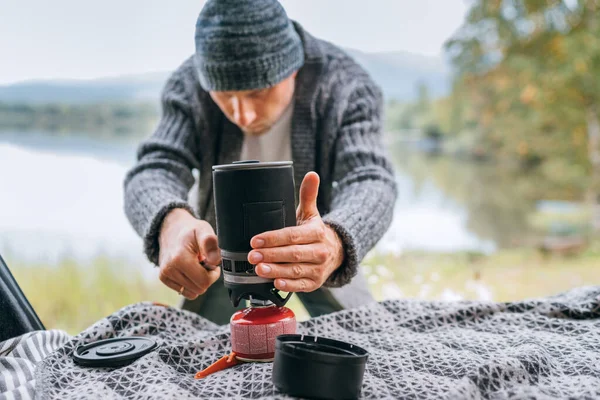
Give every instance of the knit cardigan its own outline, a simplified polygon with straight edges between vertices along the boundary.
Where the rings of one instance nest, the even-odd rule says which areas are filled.
[[[333,228],[342,240],[345,256],[344,262],[325,282],[324,287],[342,287],[356,275],[360,262],[379,240],[391,224],[397,188],[392,166],[382,141],[383,97],[380,89],[366,72],[348,55],[332,44],[314,37],[304,30],[298,22],[293,22],[302,40],[306,61],[297,74],[291,136],[296,198],[304,175],[310,171],[318,172],[320,179],[317,206],[324,222]],[[143,238],[145,254],[152,263],[158,264],[159,244],[158,239],[163,219],[173,208],[183,208],[215,227],[215,214],[212,190],[212,165],[230,163],[239,159],[244,136],[239,128],[229,121],[200,85],[193,57],[189,57],[167,80],[161,96],[162,115],[154,132],[139,145],[136,164],[127,172],[124,182],[124,198],[125,214],[135,230]],[[198,192],[194,197],[190,191],[195,185]],[[199,171],[198,184],[194,175],[194,170]],[[190,205],[190,197],[197,198]]]

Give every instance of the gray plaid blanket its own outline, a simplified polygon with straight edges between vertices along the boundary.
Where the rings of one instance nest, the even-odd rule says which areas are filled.
[[[362,397],[371,399],[428,398],[504,399],[509,398],[600,398],[600,287],[585,287],[550,297],[510,303],[390,300],[305,321],[299,324],[300,333],[330,337],[357,344],[369,350],[370,354],[362,390]],[[45,399],[70,399],[91,398],[114,399],[255,398],[287,398],[273,387],[271,379],[271,363],[242,364],[200,380],[194,380],[194,374],[230,351],[228,326],[217,326],[192,313],[149,303],[140,303],[123,308],[71,339],[49,331],[60,346],[38,363],[29,363],[33,368],[28,375],[16,376],[9,366],[27,363],[27,352],[6,352],[6,344],[0,344],[0,367],[4,368],[0,384],[5,396],[30,395]],[[94,369],[79,367],[72,362],[71,355],[76,346],[100,339],[127,335],[150,335],[159,342],[159,348],[128,366],[117,369]],[[29,389],[18,390],[19,384],[29,384]]]

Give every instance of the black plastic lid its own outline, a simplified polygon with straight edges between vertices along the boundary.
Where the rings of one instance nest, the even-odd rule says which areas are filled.
[[[276,339],[272,380],[278,390],[289,395],[304,398],[339,399],[350,399],[359,397],[368,355],[366,350],[356,345],[328,338],[294,334],[279,335]]]
[[[157,343],[149,338],[141,337],[122,337],[102,340],[77,347],[73,354],[74,361],[79,365],[89,367],[121,367],[129,364],[146,354],[157,348]]]

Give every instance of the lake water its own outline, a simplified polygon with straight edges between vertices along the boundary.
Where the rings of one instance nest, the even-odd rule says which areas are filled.
[[[32,262],[52,263],[67,256],[85,260],[101,254],[129,259],[134,263],[147,264],[142,252],[141,241],[129,224],[124,214],[122,184],[125,173],[135,160],[135,144],[112,142],[82,138],[53,137],[45,133],[0,133],[0,252],[9,258]],[[468,212],[448,197],[429,180],[416,182],[412,176],[398,168],[399,197],[395,207],[394,219],[390,229],[376,247],[377,251],[398,253],[417,249],[434,251],[482,250],[489,251],[494,249],[494,242],[482,239],[468,230]]]

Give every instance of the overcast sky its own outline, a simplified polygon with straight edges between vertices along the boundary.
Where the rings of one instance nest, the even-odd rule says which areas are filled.
[[[98,1],[76,0],[0,0],[0,84],[33,79],[82,79],[136,73],[171,70],[194,51],[194,37],[195,21],[204,1],[180,0],[169,2],[162,0],[108,0]],[[297,20],[314,35],[344,46],[372,52],[381,51],[403,51],[431,55],[440,54],[443,42],[461,25],[466,9],[466,0],[280,0],[290,17]]]

